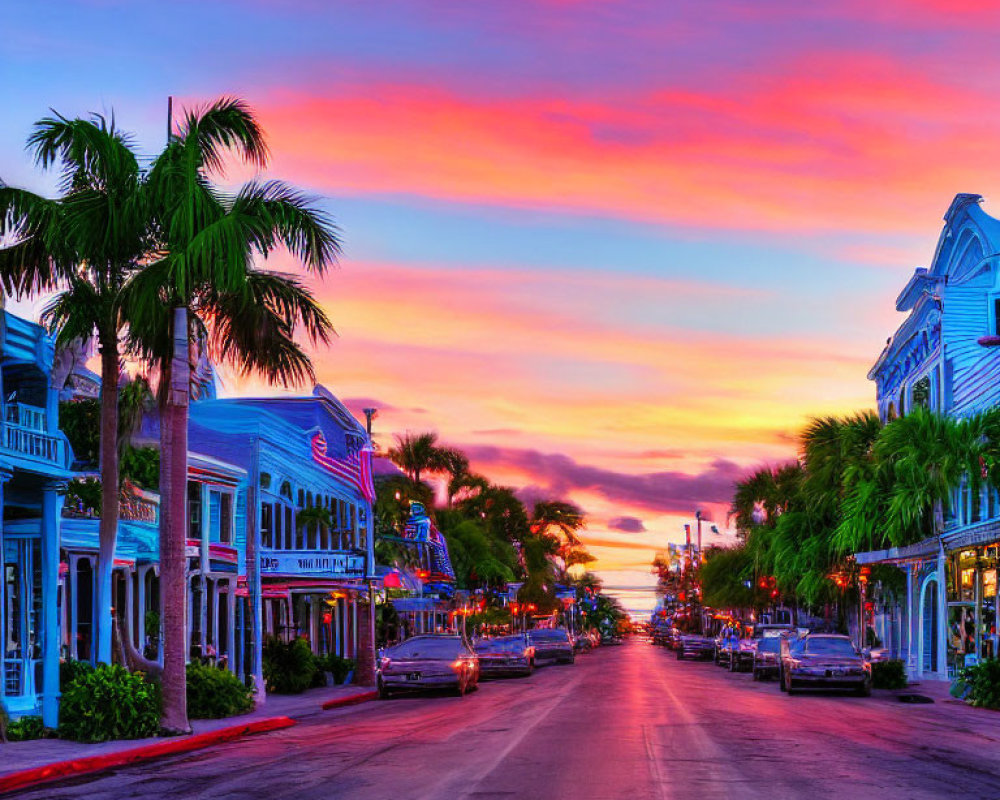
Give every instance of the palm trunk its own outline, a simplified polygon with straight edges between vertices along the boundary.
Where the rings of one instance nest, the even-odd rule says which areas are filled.
[[[186,526],[186,502],[189,377],[187,308],[173,309],[173,349],[168,387],[160,426],[161,450],[160,581],[164,644],[162,690],[163,706],[161,725],[169,733],[190,733],[186,704],[186,676],[187,646],[186,623],[187,597],[185,554]]]
[[[101,514],[99,525],[99,548],[97,570],[96,613],[96,659],[98,663],[112,663],[112,575],[119,516],[119,465],[117,441],[119,360],[116,335],[112,332],[100,334],[101,376],[100,472],[102,489]]]

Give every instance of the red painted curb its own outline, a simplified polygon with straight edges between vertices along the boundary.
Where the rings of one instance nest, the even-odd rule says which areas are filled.
[[[0,794],[30,787],[64,778],[99,772],[130,764],[201,749],[248,735],[287,728],[297,724],[294,720],[284,716],[264,719],[189,736],[168,739],[164,741],[117,752],[53,763],[0,776]]]
[[[376,699],[378,695],[376,691],[369,691],[345,697],[332,699],[322,703],[321,708],[324,710],[353,705]]]

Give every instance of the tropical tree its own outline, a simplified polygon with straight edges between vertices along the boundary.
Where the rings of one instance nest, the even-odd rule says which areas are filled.
[[[61,197],[52,200],[0,183],[0,239],[14,242],[0,250],[0,279],[7,294],[20,296],[30,292],[60,290],[44,311],[44,318],[57,335],[57,347],[96,336],[101,357],[100,472],[103,486],[118,487],[118,382],[120,366],[119,340],[124,324],[119,295],[127,279],[140,265],[150,245],[147,208],[140,166],[129,139],[103,116],[72,120],[56,115],[38,121],[27,143],[41,168],[59,167]],[[103,491],[101,497],[96,592],[96,605],[102,612],[96,618],[96,660],[111,662],[112,619],[103,611],[111,607],[111,580],[119,512],[118,491]]]
[[[468,471],[468,461],[460,451],[437,445],[438,435],[433,432],[415,433],[407,432],[402,435],[395,435],[396,445],[388,451],[388,457],[401,469],[415,481],[419,483],[423,473],[449,473],[454,477]]]
[[[216,361],[227,362],[241,374],[256,373],[273,382],[291,385],[315,378],[311,360],[294,336],[301,329],[313,343],[328,341],[333,327],[307,287],[293,275],[257,269],[254,262],[283,247],[309,271],[320,275],[335,262],[341,246],[331,221],[300,193],[279,181],[249,182],[230,195],[213,186],[210,176],[222,174],[227,156],[235,156],[254,167],[264,168],[269,154],[257,119],[242,100],[224,98],[207,107],[188,111],[146,176],[153,228],[157,237],[154,257],[126,284],[123,302],[131,319],[130,340],[136,352],[154,366],[159,375],[161,470],[161,586],[164,636],[163,727],[169,730],[188,730],[185,693],[185,561],[188,404],[190,396],[191,341],[202,341]],[[249,536],[247,563],[256,564],[255,537]]]

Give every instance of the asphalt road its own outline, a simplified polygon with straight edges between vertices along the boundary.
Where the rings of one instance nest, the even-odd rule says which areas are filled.
[[[579,657],[575,666],[545,667],[530,678],[487,683],[466,698],[440,696],[393,699],[317,715],[290,729],[191,754],[24,793],[23,798],[213,798],[431,800],[512,798],[664,800],[668,798],[899,798],[1000,797],[1000,715],[949,703],[907,706],[885,695],[868,699],[834,695],[785,696],[773,683],[754,683],[747,674],[732,675],[707,663],[677,662],[669,651],[638,641]]]

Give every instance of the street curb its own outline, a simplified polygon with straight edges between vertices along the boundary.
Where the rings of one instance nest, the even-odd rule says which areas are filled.
[[[126,750],[94,756],[57,762],[0,776],[0,795],[66,778],[101,772],[118,767],[201,749],[249,735],[283,729],[296,725],[295,721],[285,715],[227,727],[199,734],[171,739]]]
[[[369,691],[345,697],[328,700],[321,704],[322,710],[329,710],[341,707],[359,704],[376,699],[378,695],[376,691]]]

